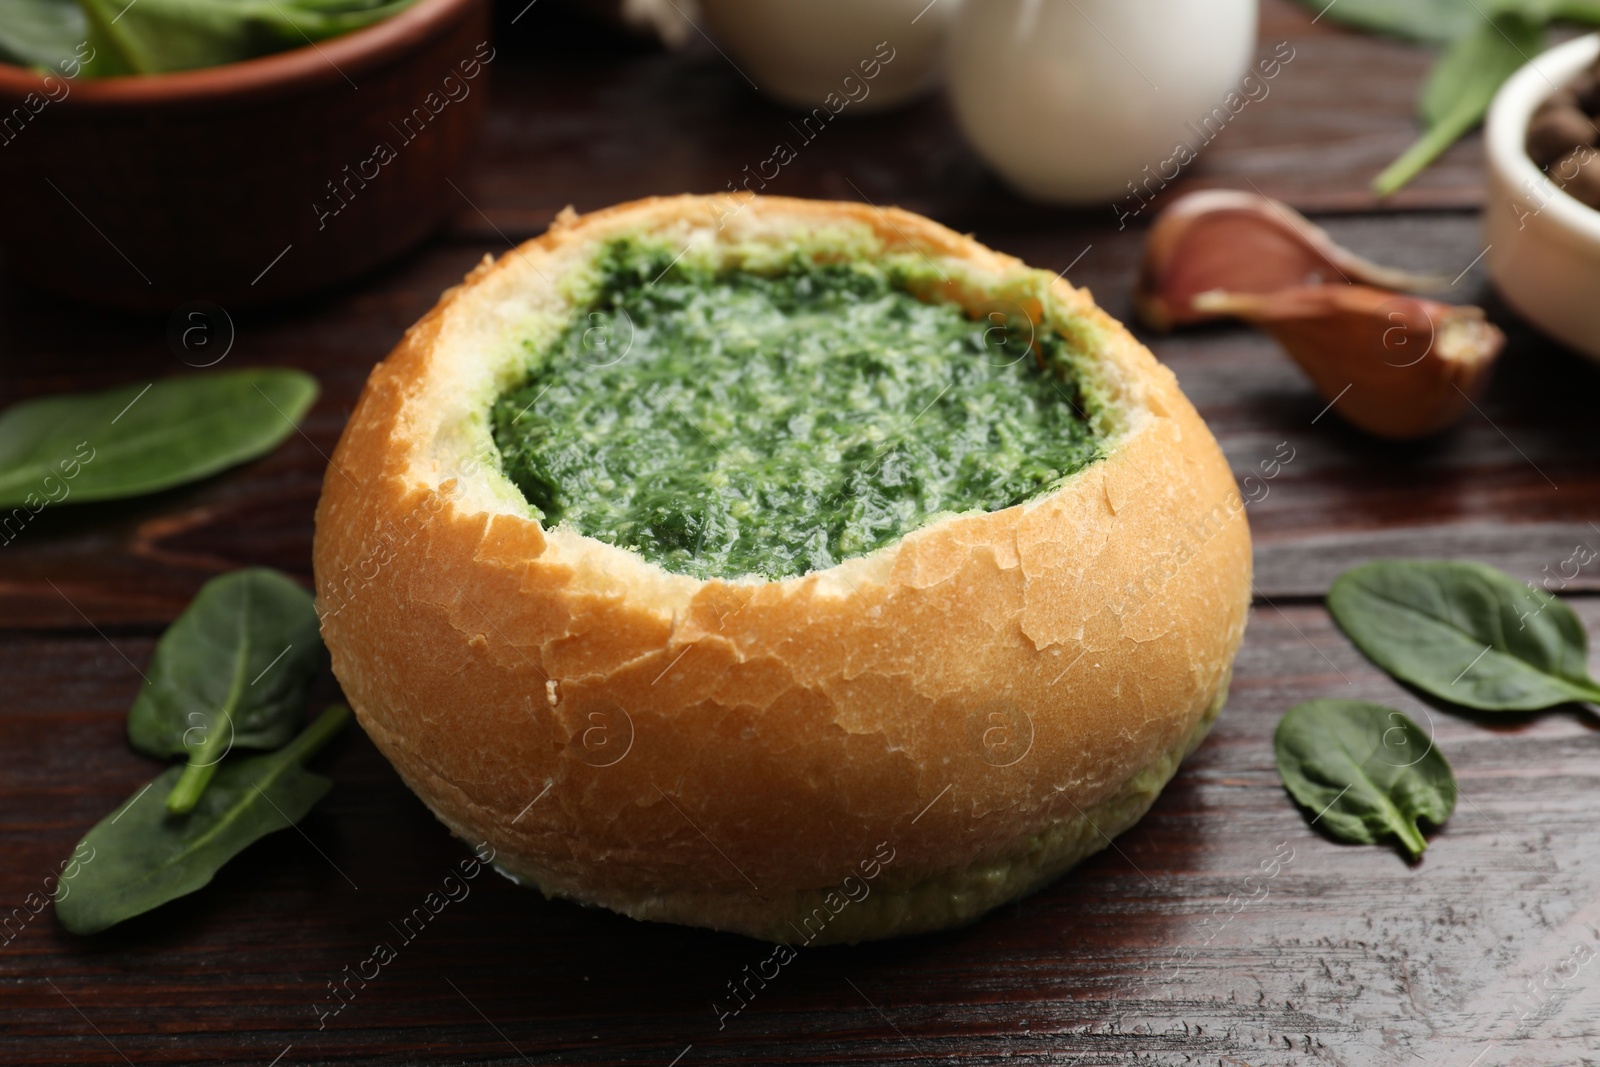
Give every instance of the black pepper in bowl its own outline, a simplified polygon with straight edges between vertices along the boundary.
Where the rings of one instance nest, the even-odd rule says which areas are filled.
[[[1596,147],[1600,142],[1600,60],[1568,85],[1558,90],[1542,103],[1530,119],[1525,144],[1529,156],[1566,192],[1590,207],[1600,208],[1600,150]]]
[[[1600,208],[1600,154],[1593,146],[1584,146],[1571,151],[1548,168],[1548,174],[1563,190],[1581,202],[1592,207]]]

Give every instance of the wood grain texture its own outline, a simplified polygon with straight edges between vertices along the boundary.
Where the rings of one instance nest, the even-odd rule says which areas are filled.
[[[203,891],[92,940],[72,937],[29,903],[85,830],[160,769],[125,744],[124,719],[157,636],[209,576],[246,564],[269,564],[308,580],[312,513],[326,460],[368,371],[439,294],[482,257],[538,230],[567,202],[585,209],[648,193],[714,189],[764,154],[787,114],[752,96],[714,53],[605,52],[546,4],[502,30],[488,137],[451,234],[347,289],[271,311],[239,313],[230,365],[289,364],[315,372],[325,391],[303,429],[272,455],[218,477],[136,502],[46,508],[0,555],[0,1064],[217,1064],[304,1065],[904,1063],[1209,1064],[1544,1064],[1600,1062],[1600,964],[1571,965],[1576,941],[1600,948],[1600,721],[1591,708],[1509,717],[1463,716],[1430,704],[1370,667],[1329,622],[1319,597],[1344,566],[1382,554],[1485,559],[1532,581],[1558,577],[1591,632],[1600,631],[1600,562],[1566,578],[1562,566],[1579,543],[1600,550],[1599,369],[1517,325],[1485,288],[1475,204],[1483,186],[1474,145],[1460,145],[1403,200],[1378,210],[1364,184],[1411,137],[1410,102],[1426,53],[1333,30],[1284,0],[1268,0],[1262,38],[1293,40],[1297,58],[1186,180],[1258,187],[1315,211],[1341,241],[1384,261],[1461,276],[1449,298],[1484,303],[1512,338],[1499,375],[1474,415],[1437,441],[1402,447],[1372,442],[1342,426],[1268,338],[1229,327],[1147,338],[1212,425],[1251,502],[1259,592],[1227,711],[1143,823],[1059,883],[964,930],[888,944],[803,952],[734,1016],[727,988],[770,951],[741,938],[648,924],[545,900],[487,872],[409,938],[399,928],[469,853],[422,808],[362,734],[351,732],[318,760],[337,788],[302,825],[252,847]],[[1113,314],[1127,318],[1143,220],[1119,230],[1113,211],[1043,211],[1011,198],[961,145],[941,104],[832,129],[785,171],[778,192],[905,203],[1089,288]],[[1291,703],[1330,695],[1393,702],[1428,728],[1458,771],[1463,800],[1421,863],[1323,839],[1283,793],[1272,764],[1271,731]],[[162,319],[85,310],[8,282],[0,286],[0,402],[183,371]],[[382,941],[398,955],[336,1015],[329,987]],[[1245,482],[1283,443],[1294,452],[1275,479]],[[1532,981],[1553,983],[1538,1003],[1515,1000]],[[318,699],[338,697],[325,674]]]
[[[803,952],[736,1016],[722,1020],[711,1006],[770,950],[746,939],[648,924],[541,898],[486,872],[407,942],[397,928],[467,855],[408,793],[365,738],[352,733],[319,762],[339,785],[302,827],[275,835],[230,865],[209,889],[90,941],[64,934],[46,911],[0,951],[1,1059],[12,1064],[148,1063],[267,1062],[290,1044],[293,1064],[518,1063],[582,1063],[667,1062],[692,1043],[689,1063],[897,1063],[956,1056],[967,1062],[1366,1064],[1411,1059],[1466,1064],[1492,1040],[1506,1063],[1571,1062],[1598,1039],[1595,971],[1561,966],[1575,943],[1600,940],[1600,827],[1591,816],[1600,777],[1600,718],[1575,709],[1501,719],[1461,716],[1428,704],[1368,666],[1316,605],[1256,608],[1227,712],[1143,822],[1061,882],[964,930],[897,943]],[[7,904],[21,905],[87,826],[152,775],[153,765],[120,744],[123,715],[139,679],[108,643],[92,633],[16,636],[0,652],[6,678],[26,678],[4,710],[8,863],[0,881]],[[1319,837],[1284,794],[1272,764],[1271,732],[1284,707],[1315,695],[1390,701],[1428,728],[1457,769],[1463,796],[1454,817],[1414,868],[1389,849],[1342,846]],[[382,941],[399,955],[319,1031],[319,1014],[334,1003],[326,987]],[[1550,966],[1573,978],[1525,1027],[1511,999]],[[151,637],[108,634],[137,663],[150,653]],[[1578,600],[1587,627],[1600,630],[1600,600]]]
[[[763,99],[704,39],[694,38],[684,54],[619,58],[576,47],[551,48],[538,64],[497,69],[499,99],[485,137],[486,166],[466,190],[455,232],[488,240],[539,233],[566,203],[585,211],[634,198],[670,192],[717,193],[747,180],[780,142],[790,144],[797,156],[765,190],[787,195],[896,203],[966,231],[1001,224],[1015,228],[1056,227],[1076,218],[1095,226],[1139,207],[1135,199],[1071,209],[1042,208],[1010,193],[965,143],[944,100],[933,96],[901,112],[832,123],[811,140],[794,128],[795,113]],[[1370,181],[1419,135],[1413,100],[1433,56],[1427,49],[1338,31],[1290,0],[1265,0],[1258,52],[1264,59],[1285,41],[1294,55],[1211,141],[1199,159],[1164,190],[1150,186],[1165,199],[1188,189],[1219,186],[1257,189],[1308,212],[1358,212],[1379,209],[1464,209],[1482,204],[1481,140],[1475,132],[1447,151],[1435,165],[1394,198],[1382,203],[1369,192]],[[1147,220],[1154,206],[1130,218]]]

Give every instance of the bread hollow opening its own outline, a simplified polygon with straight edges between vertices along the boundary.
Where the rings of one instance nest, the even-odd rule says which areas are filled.
[[[665,240],[635,234],[601,242],[586,276],[571,286],[571,311],[554,337],[524,343],[525,370],[494,401],[489,420],[504,472],[539,519],[633,552],[671,572],[699,578],[791,578],[874,552],[947,515],[1002,510],[1045,494],[1105,454],[1108,417],[1083,371],[1087,358],[1068,325],[1051,319],[1034,271],[1009,286],[975,284],[919,253],[766,247],[759,256],[686,254]]]

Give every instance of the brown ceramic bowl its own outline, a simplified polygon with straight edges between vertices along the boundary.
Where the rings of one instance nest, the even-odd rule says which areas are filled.
[[[84,299],[137,309],[169,311],[196,298],[236,307],[312,292],[361,274],[417,241],[464,202],[450,183],[460,184],[465,154],[482,122],[490,64],[489,0],[418,0],[415,6],[384,22],[317,45],[239,63],[180,73],[71,82],[0,63],[0,256],[11,271],[38,285]]]

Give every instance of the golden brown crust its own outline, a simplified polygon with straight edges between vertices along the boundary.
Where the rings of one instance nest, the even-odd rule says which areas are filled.
[[[554,283],[611,235],[636,229],[722,242],[835,224],[869,230],[888,249],[914,248],[996,282],[1025,271],[1021,264],[912,213],[857,205],[757,197],[728,217],[728,198],[651,199],[580,217],[565,212],[547,234],[474,271],[411,330],[371,377],[333,458],[317,515],[315,563],[323,628],[336,673],[363,725],[411,786],[458,835],[492,844],[505,867],[553,891],[638,914],[757,932],[799,892],[836,884],[890,841],[897,885],[1014,852],[1019,842],[1094,808],[1187,738],[1225,685],[1249,607],[1250,541],[1229,465],[1169,371],[1082,291],[1056,280],[1050,299],[1095,328],[1104,383],[1130,416],[1109,454],[1042,499],[999,512],[946,518],[869,557],[783,582],[694,581],[563,529],[547,531],[492,485],[498,475],[449,459],[462,396],[482,396],[481,344],[529,303],[561,308]]]

